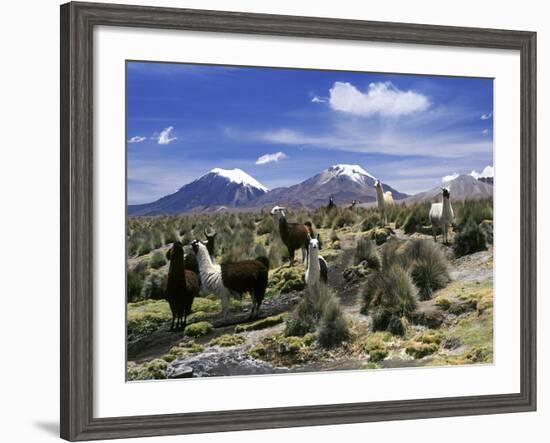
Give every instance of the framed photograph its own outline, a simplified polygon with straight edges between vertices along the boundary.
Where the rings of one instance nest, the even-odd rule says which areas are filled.
[[[61,6],[61,437],[70,441],[530,411],[536,410],[536,34],[531,32],[103,4],[69,3]]]

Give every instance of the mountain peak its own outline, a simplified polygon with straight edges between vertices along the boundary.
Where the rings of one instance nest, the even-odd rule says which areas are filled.
[[[232,182],[259,189],[267,193],[269,189],[263,185],[258,181],[248,174],[240,169],[237,168],[233,169],[229,169],[215,168],[208,172],[225,178]]]
[[[360,166],[351,164],[336,164],[329,167],[327,171],[330,175],[329,179],[338,176],[346,176],[355,182],[361,184],[365,184],[365,177],[368,177],[372,179],[376,179]]]

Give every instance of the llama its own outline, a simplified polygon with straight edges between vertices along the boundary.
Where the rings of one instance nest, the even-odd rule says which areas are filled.
[[[318,239],[310,239],[308,247],[308,258],[307,267],[305,273],[305,282],[309,292],[311,293],[317,291],[319,287],[319,284],[327,284],[328,278],[328,267],[324,258],[318,254],[320,248]]]
[[[214,263],[216,263],[214,249],[215,251],[215,238],[217,233],[214,229],[210,228],[209,230],[204,229],[204,233],[207,240],[206,245],[211,258]],[[185,268],[194,272],[198,275],[199,271],[197,259],[195,253],[191,250],[186,251],[184,258],[185,260]]]
[[[229,299],[230,295],[236,295],[241,296],[248,291],[251,295],[253,305],[249,319],[257,318],[260,307],[264,297],[268,282],[269,260],[265,257],[259,257],[253,260],[248,260],[232,263],[226,263],[220,265],[213,263],[205,244],[195,239],[192,243],[192,248],[197,258],[201,282],[204,289],[213,293],[219,297],[221,301],[224,322],[226,322],[229,308]]]
[[[447,188],[442,188],[443,201],[438,203],[432,203],[429,216],[432,226],[432,233],[435,241],[437,242],[437,228],[441,226],[442,232],[442,242],[447,245],[448,241],[448,229],[454,218],[454,214],[450,200],[450,190]]]
[[[394,205],[394,202],[392,194],[390,191],[384,193],[381,181],[376,179],[374,186],[376,190],[377,202],[378,209],[382,218],[384,226],[386,226],[388,222],[387,217],[387,213],[390,205]]]
[[[350,202],[349,210],[354,210],[355,207],[357,203],[357,199],[356,201],[355,199]]]
[[[185,269],[184,253],[182,243],[176,240],[166,254],[169,261],[170,261],[166,286],[165,297],[169,304],[172,314],[172,321],[170,331],[185,329],[187,316],[190,314],[194,298],[198,295],[200,286],[197,274],[189,270]]]
[[[328,212],[332,210],[337,209],[336,205],[334,202],[334,197],[335,196],[331,195],[329,197],[329,202],[326,208]]]
[[[280,235],[283,242],[287,248],[289,255],[290,265],[294,264],[294,257],[296,249],[301,249],[302,253],[302,262],[305,262],[309,240],[309,238],[314,236],[311,222],[307,222],[303,224],[299,223],[288,223],[284,211],[284,207],[276,206],[271,210],[271,214],[278,218],[279,230]]]

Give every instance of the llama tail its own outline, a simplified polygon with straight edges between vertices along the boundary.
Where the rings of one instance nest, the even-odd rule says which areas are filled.
[[[269,260],[268,258],[264,256],[261,256],[254,259],[262,263],[266,268],[267,269],[269,269],[269,264],[270,266]]]

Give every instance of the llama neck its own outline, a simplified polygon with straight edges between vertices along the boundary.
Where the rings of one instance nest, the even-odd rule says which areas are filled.
[[[382,186],[378,186],[376,187],[377,201],[379,206],[382,206],[384,203],[384,196]]]
[[[442,217],[446,219],[451,219],[452,217],[452,210],[450,200],[447,196],[443,198],[442,211]]]
[[[288,234],[288,223],[285,217],[285,216],[280,215],[282,216],[279,216],[279,229],[281,236],[283,239],[287,238]]]
[[[175,287],[175,285],[185,290],[186,286],[185,271],[185,267],[183,255],[180,257],[173,257],[170,261],[169,267],[167,284],[169,288]]]
[[[214,267],[207,249],[200,246],[196,254],[199,268],[199,272],[200,274],[212,272]]]
[[[318,249],[309,248],[309,252],[308,254],[309,258],[308,261],[308,265],[309,275],[315,277],[320,274],[320,270],[318,254]]]

